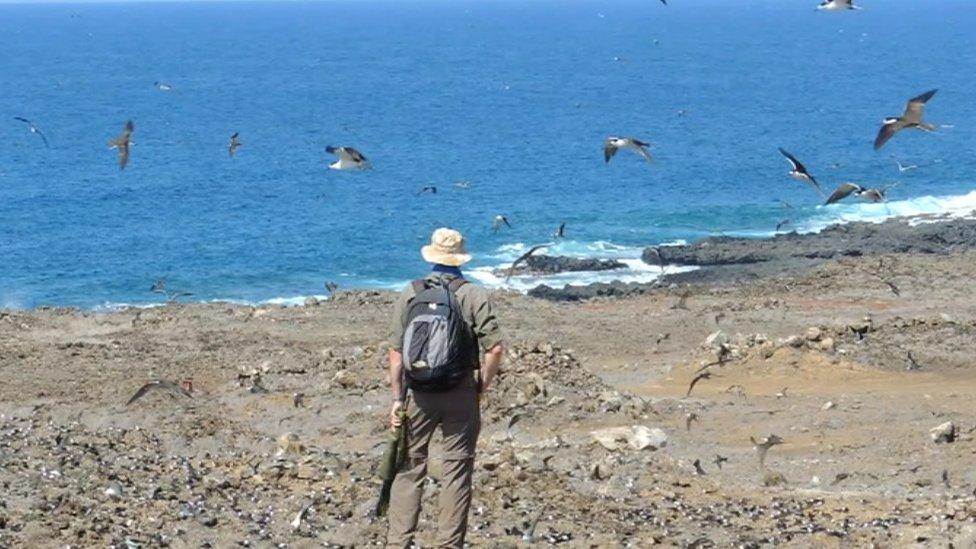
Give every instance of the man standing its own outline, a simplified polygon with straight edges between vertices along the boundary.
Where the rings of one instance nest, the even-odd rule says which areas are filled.
[[[490,387],[499,370],[503,355],[501,334],[486,290],[466,281],[459,267],[472,259],[466,251],[464,237],[457,231],[441,227],[432,234],[431,243],[420,250],[424,260],[434,265],[432,272],[403,290],[394,308],[389,369],[393,400],[390,415],[391,427],[399,428],[402,409],[407,408],[408,458],[393,482],[389,512],[388,547],[408,547],[416,530],[426,474],[429,442],[435,430],[440,427],[444,445],[437,547],[462,548],[466,534],[476,445],[480,430],[480,394]]]

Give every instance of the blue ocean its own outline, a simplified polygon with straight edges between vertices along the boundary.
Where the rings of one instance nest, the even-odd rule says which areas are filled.
[[[490,273],[533,244],[547,243],[559,223],[566,222],[566,238],[546,250],[551,254],[624,258],[631,268],[614,274],[575,273],[547,281],[557,285],[611,278],[651,280],[659,273],[637,260],[641,247],[720,234],[770,237],[779,221],[790,220],[783,230],[815,231],[832,223],[925,213],[965,214],[976,207],[976,102],[974,92],[976,5],[972,0],[863,0],[861,12],[816,13],[816,0],[656,0],[605,1],[326,0],[313,2],[217,2],[0,4],[0,308],[58,305],[98,308],[159,303],[149,288],[157,278],[201,301],[294,302],[323,293],[328,280],[344,288],[395,287],[426,269],[418,252],[435,227],[449,226],[463,230],[476,257],[468,272],[489,286],[505,284]],[[789,166],[776,147],[794,152],[828,191],[844,181],[891,188],[887,204],[848,202],[826,206],[812,189],[786,176]],[[907,98],[938,87],[925,116],[942,127],[934,134],[905,130],[877,153],[871,147],[882,118],[902,113]],[[330,171],[326,145],[354,146],[372,161],[372,171]],[[623,150],[607,165],[602,142],[608,135],[634,136],[651,143],[652,163]],[[135,124],[129,166],[123,171],[108,144],[131,118]],[[13,117],[27,117],[47,136],[50,148]],[[493,232],[492,219],[505,214],[513,227]],[[235,131],[243,144],[232,159],[226,145]],[[546,279],[514,279],[510,285],[523,290]],[[427,184],[439,192],[416,195]],[[919,167],[901,172],[895,162]]]

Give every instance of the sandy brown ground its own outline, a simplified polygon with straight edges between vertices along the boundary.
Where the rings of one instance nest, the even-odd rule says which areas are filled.
[[[972,546],[976,516],[976,400],[976,252],[941,256],[886,255],[899,295],[869,272],[874,257],[834,260],[801,275],[740,284],[663,288],[641,297],[561,305],[501,292],[495,296],[511,349],[503,380],[487,401],[469,543],[475,546],[504,547],[527,545],[526,526],[538,517],[533,543],[566,543],[572,546],[767,546]],[[358,292],[306,307],[185,305],[97,314],[61,309],[0,314],[0,546],[304,546],[377,544],[386,526],[369,515],[378,487],[373,474],[385,435],[384,339],[391,294]],[[608,451],[592,441],[594,428],[636,425],[662,428],[670,440],[663,449]],[[152,393],[127,407],[125,401],[150,379],[193,380],[193,399]],[[716,361],[716,346],[703,343],[718,329],[728,357],[686,397],[687,385],[702,363]],[[773,434],[783,437],[760,468],[751,440]],[[959,429],[955,443],[935,444],[928,431],[949,420]],[[419,542],[431,540],[434,498],[428,498]],[[300,508],[315,503],[296,529],[291,524]],[[250,392],[256,372],[268,393]],[[437,463],[432,464],[431,492],[436,492]],[[304,393],[304,407],[293,406],[295,392]],[[700,418],[686,430],[688,412]],[[289,444],[278,441],[286,433],[297,435]],[[718,454],[728,459],[719,470],[714,461]],[[696,458],[706,474],[695,474]]]

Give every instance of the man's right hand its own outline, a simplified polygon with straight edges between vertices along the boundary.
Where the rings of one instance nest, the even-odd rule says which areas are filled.
[[[390,420],[391,430],[395,430],[401,426],[402,422],[401,411],[404,405],[403,401],[395,400],[392,404],[390,414]]]

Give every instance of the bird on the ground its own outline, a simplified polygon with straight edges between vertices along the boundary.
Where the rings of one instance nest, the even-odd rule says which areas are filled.
[[[817,6],[816,10],[829,11],[840,11],[857,10],[862,9],[854,4],[853,0],[824,0]]]
[[[750,440],[753,444],[757,452],[759,460],[760,467],[764,467],[765,458],[767,453],[770,448],[776,445],[783,444],[784,441],[777,435],[772,434],[759,441],[750,436]]]
[[[789,176],[799,181],[804,182],[812,186],[816,191],[822,195],[824,194],[816,179],[810,174],[804,165],[794,156],[782,148],[778,148],[779,152],[788,160],[791,165],[791,169],[788,173]]]
[[[510,279],[516,269],[518,265],[526,261],[535,253],[539,250],[548,247],[545,245],[536,245],[531,248],[516,259],[509,268],[506,275],[506,282]]]
[[[696,458],[692,464],[695,469],[696,474],[699,475],[703,476],[707,474],[702,467],[700,459]]]
[[[46,148],[49,148],[49,144],[47,138],[41,131],[33,122],[28,119],[21,117],[17,116],[13,119],[25,123],[28,127],[30,133],[38,135],[42,140]]]
[[[174,86],[163,82],[157,81],[153,84],[158,90],[167,92],[175,90]]]
[[[128,162],[130,154],[131,138],[134,129],[134,125],[132,121],[128,120],[124,130],[117,138],[109,141],[109,149],[118,149],[120,170],[124,170]]]
[[[673,310],[688,310],[687,301],[691,295],[691,291],[686,289],[678,296],[678,300],[669,307]]]
[[[792,221],[789,219],[784,219],[780,221],[779,221],[776,226],[775,228],[775,232],[779,232],[784,226],[791,225]]]
[[[701,372],[693,378],[689,385],[686,395],[686,397],[690,397],[693,389],[701,380],[707,380],[712,378],[712,373],[708,370]]]
[[[297,392],[292,395],[293,408],[298,408],[305,406],[305,393]]]
[[[416,195],[419,196],[424,193],[428,192],[432,194],[437,194],[437,187],[432,185],[427,185],[422,187],[417,191]]]
[[[565,233],[566,223],[562,222],[552,236],[555,239],[561,239],[565,237]]]
[[[329,165],[329,169],[340,170],[362,170],[371,168],[371,164],[365,156],[355,148],[346,146],[330,146],[325,147],[325,152],[335,155],[338,159]]]
[[[852,194],[859,195],[868,189],[857,184],[849,182],[840,184],[829,197],[825,203],[825,205],[830,205],[846,198]]]
[[[727,388],[724,392],[730,394],[734,395],[741,398],[745,398],[746,394],[745,390],[743,386],[738,384],[733,384]]]
[[[647,248],[648,252],[653,253],[656,259],[656,265],[660,268],[662,277],[664,276],[666,268],[666,263],[662,252],[660,247],[655,246],[651,246]]]
[[[522,534],[522,540],[529,543],[534,542],[535,532],[539,523],[547,510],[548,505],[544,505],[540,511],[536,515],[528,524],[526,530]]]
[[[778,399],[785,398],[787,395],[788,387],[782,387],[784,388],[773,396]]]
[[[293,530],[294,531],[298,531],[301,527],[302,522],[304,521],[306,517],[309,512],[313,508],[317,501],[315,499],[305,504],[296,515],[290,524]]]
[[[243,144],[239,140],[239,132],[234,132],[230,138],[228,146],[228,152],[230,157],[234,157],[236,152],[237,148]]]
[[[690,431],[692,423],[699,420],[699,416],[694,412],[690,412],[686,414],[685,421],[686,427],[686,431]]]
[[[835,475],[835,478],[831,481],[830,486],[835,486],[841,482],[849,477],[848,473],[843,472]]]
[[[720,471],[722,468],[722,464],[728,462],[728,458],[717,454],[713,462],[718,468]]]
[[[902,116],[885,118],[874,143],[874,149],[878,150],[899,131],[908,128],[914,128],[929,132],[936,131],[936,126],[922,120],[925,105],[936,93],[938,89],[933,89],[909,100]]]
[[[918,370],[922,368],[921,364],[916,359],[911,351],[906,351],[906,357],[909,363],[907,370],[912,371]]]
[[[619,149],[629,149],[640,155],[649,162],[653,159],[647,149],[651,144],[632,138],[624,138],[611,136],[606,139],[604,149],[605,162],[608,163],[612,159]]]
[[[151,391],[158,390],[167,392],[171,397],[176,398],[181,397],[192,398],[192,394],[188,390],[178,383],[166,380],[153,380],[140,387],[126,403],[126,406],[131,405]]]
[[[503,225],[511,229],[512,226],[506,216],[501,214],[499,214],[494,217],[493,221],[492,228],[495,232],[499,231]]]

